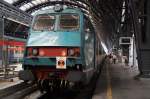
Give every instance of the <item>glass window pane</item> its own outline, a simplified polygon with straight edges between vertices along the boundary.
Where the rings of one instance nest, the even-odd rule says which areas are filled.
[[[9,3],[11,4],[15,1],[11,0],[4,0],[4,1]]]
[[[50,15],[44,14],[42,15],[38,15],[35,20],[33,27],[33,30],[38,31],[46,30],[50,31],[54,29],[55,20],[55,16],[54,15]]]
[[[36,1],[39,5],[41,2],[41,0],[36,0]]]
[[[31,2],[35,5],[39,4],[35,1],[33,1]]]
[[[33,4],[29,3],[27,4],[31,7],[29,8],[33,7]]]
[[[43,3],[47,1],[48,0],[41,0]]]
[[[79,29],[79,15],[75,15],[74,13],[74,15],[68,14],[63,14],[65,15],[61,15],[60,18],[60,29],[67,30],[75,30]]]
[[[24,11],[26,10],[26,7],[22,6],[18,9],[20,9]]]
[[[27,4],[25,4],[24,7],[28,9],[31,7]]]

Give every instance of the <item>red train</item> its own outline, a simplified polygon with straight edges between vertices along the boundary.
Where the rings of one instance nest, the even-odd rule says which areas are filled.
[[[4,52],[5,50],[7,54],[8,63],[10,63],[8,64],[19,62],[23,57],[24,50],[25,42],[12,40],[0,40],[0,48],[2,53],[2,48]],[[2,60],[2,54],[1,52],[0,55],[0,60]]]

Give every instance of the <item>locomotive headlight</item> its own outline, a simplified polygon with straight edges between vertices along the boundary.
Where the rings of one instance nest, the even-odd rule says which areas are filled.
[[[27,48],[26,54],[27,52],[26,56],[32,56],[32,49],[31,48]]]
[[[38,49],[33,49],[32,52],[33,55],[36,56],[38,55]]]
[[[44,54],[45,54],[43,50],[39,50],[39,54],[40,56],[44,56]]]
[[[78,48],[72,48],[68,49],[68,56],[70,56],[79,57],[80,55],[80,49]]]
[[[54,9],[55,12],[61,12],[63,9],[63,5],[57,4],[56,4],[53,9]]]
[[[75,67],[77,70],[82,70],[82,65],[80,64],[76,64]]]
[[[73,56],[75,54],[75,50],[73,49],[69,49],[68,52],[68,56]]]
[[[66,56],[66,51],[62,51],[62,56]]]

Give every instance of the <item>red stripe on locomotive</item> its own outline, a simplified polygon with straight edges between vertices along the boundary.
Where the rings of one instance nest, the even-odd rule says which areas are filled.
[[[55,56],[53,57],[58,56],[66,56],[67,54],[67,48],[40,48],[39,51],[39,55],[42,56]]]
[[[8,45],[11,46],[25,46],[25,42],[15,41],[3,40],[5,41],[1,40],[0,41],[0,46]]]

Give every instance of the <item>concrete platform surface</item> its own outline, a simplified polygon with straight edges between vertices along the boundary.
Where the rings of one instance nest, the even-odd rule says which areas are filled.
[[[18,79],[20,78],[16,77],[14,77],[16,78],[6,79],[0,79],[0,90],[2,90],[9,87],[16,85],[24,81]]]
[[[105,64],[101,74],[98,80],[94,94],[92,99],[150,99],[150,78],[148,79],[143,79],[135,80],[134,78],[139,72],[137,66],[131,67],[123,65],[125,64],[119,63],[115,64],[111,64],[107,61]]]

